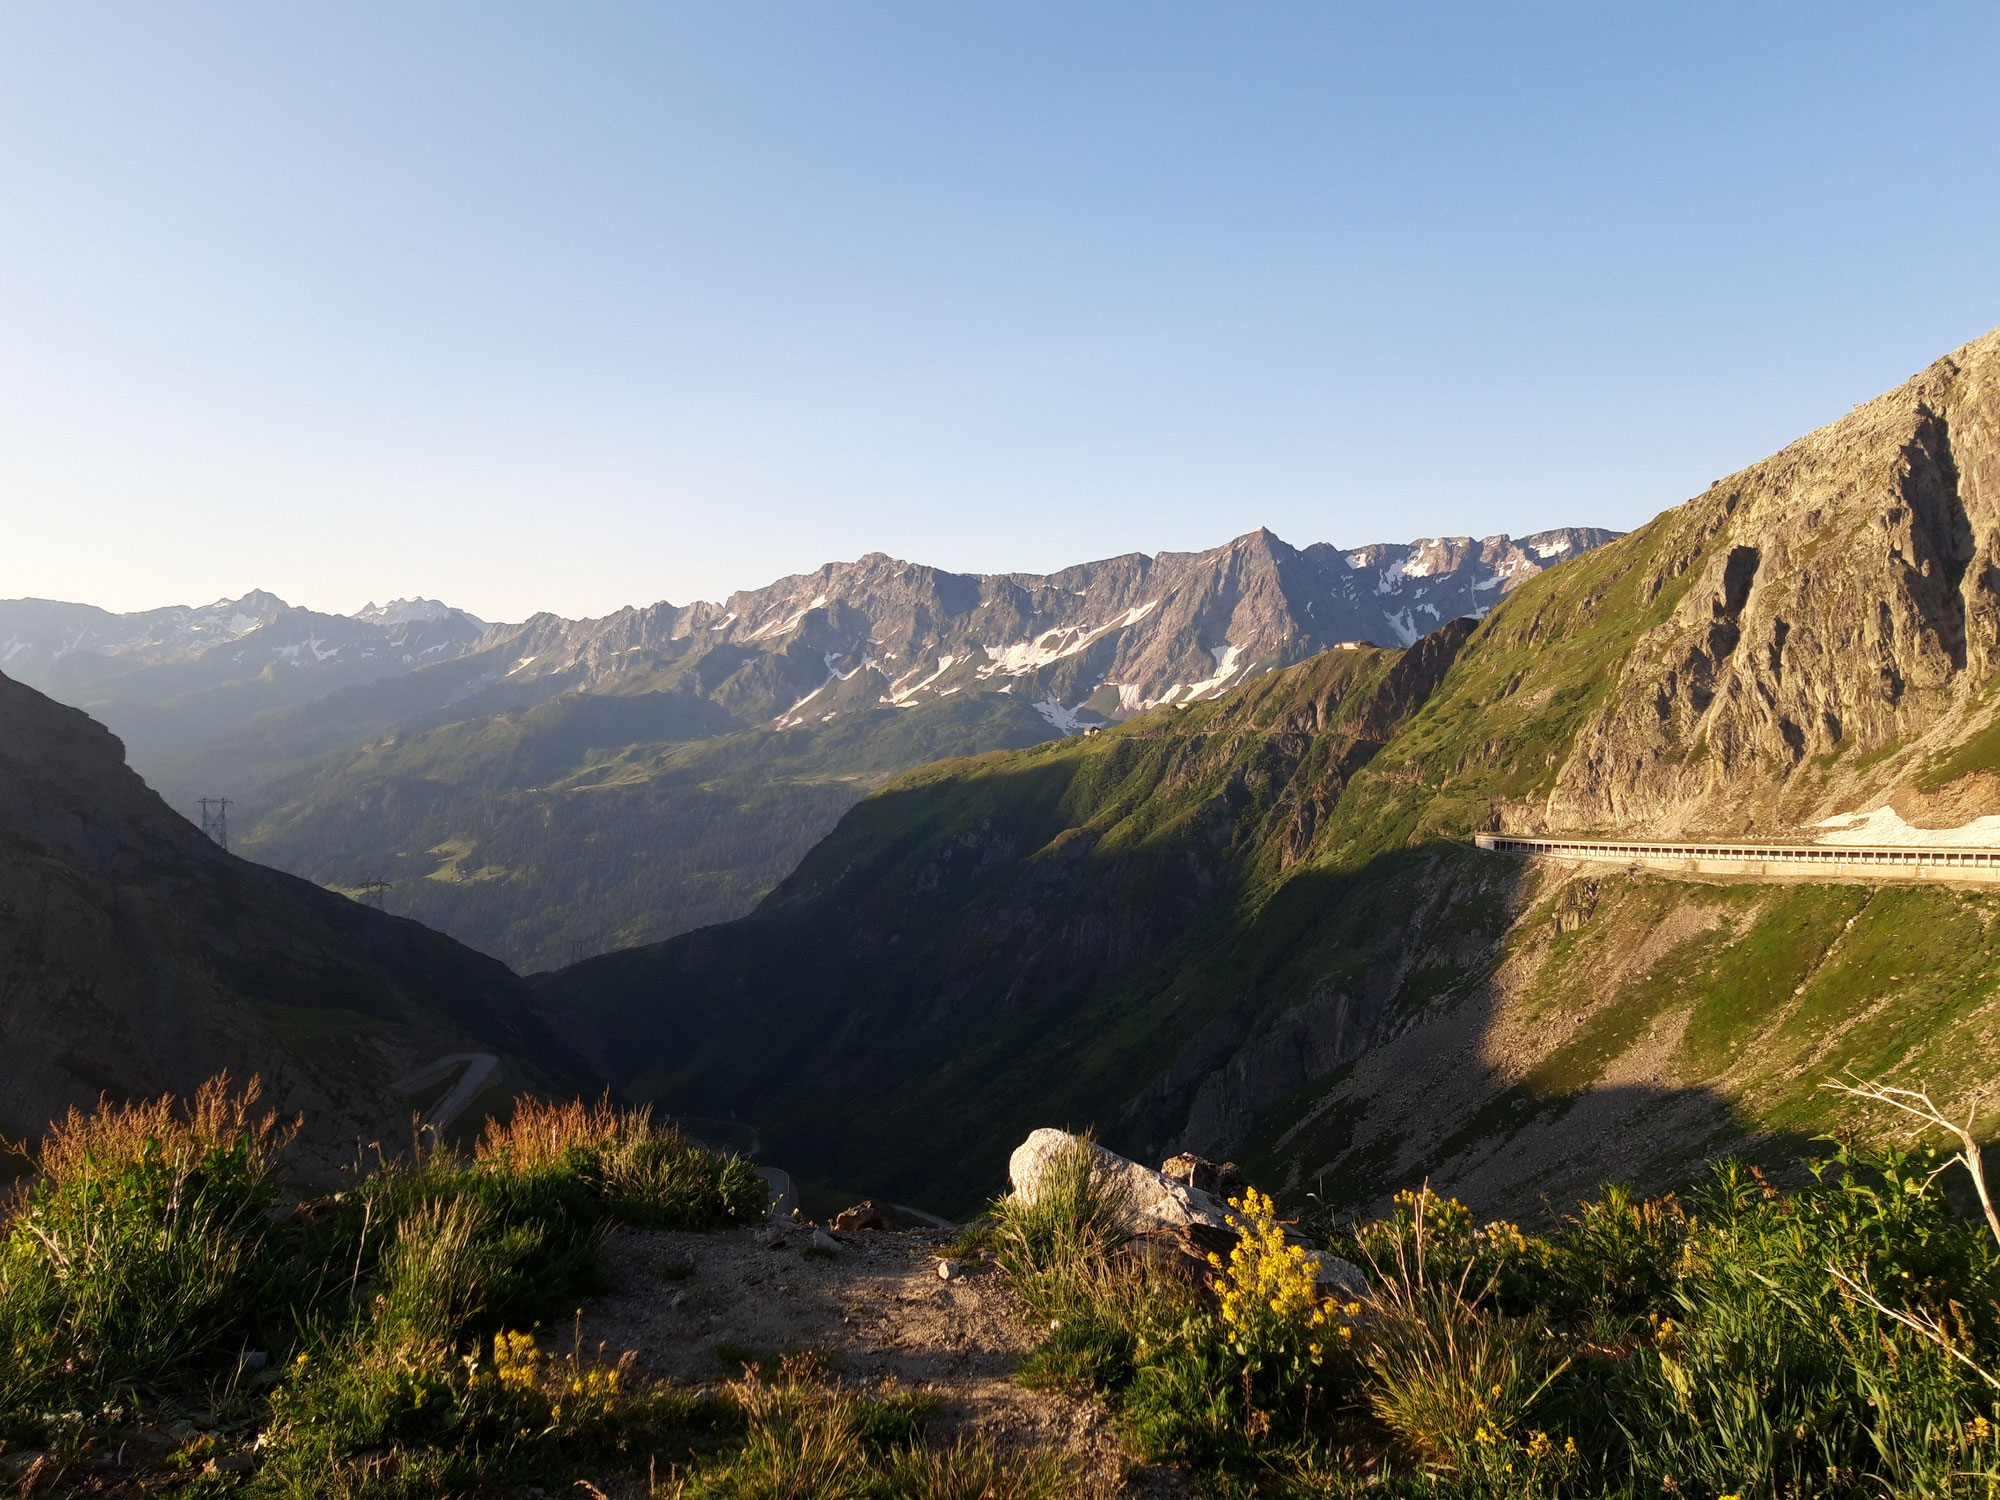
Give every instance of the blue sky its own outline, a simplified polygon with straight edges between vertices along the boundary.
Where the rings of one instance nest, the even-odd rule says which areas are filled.
[[[1762,5],[806,4],[79,4],[0,8],[0,590],[133,608],[268,588],[328,610],[421,591],[498,619],[708,596],[876,549],[965,570],[1043,569],[1123,551],[1204,548],[1263,523],[1297,544],[1638,523],[2000,323],[2000,12],[1989,6]]]

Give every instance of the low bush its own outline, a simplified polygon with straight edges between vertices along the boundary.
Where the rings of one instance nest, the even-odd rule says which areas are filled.
[[[1610,1188],[1544,1236],[1477,1221],[1461,1205],[1426,1190],[1402,1193],[1382,1218],[1322,1231],[1328,1248],[1366,1268],[1371,1293],[1356,1304],[1320,1296],[1267,1198],[1251,1189],[1230,1205],[1240,1243],[1213,1264],[1200,1292],[1133,1270],[1134,1249],[1107,1232],[1052,1233],[1049,1220],[1003,1204],[995,1216],[1002,1260],[1036,1311],[1062,1314],[1022,1371],[1027,1381],[1092,1387],[1115,1406],[1126,1439],[1144,1455],[1194,1464],[1214,1495],[1686,1496],[1770,1500],[1799,1496],[2000,1497],[2000,1256],[1985,1226],[1956,1214],[1936,1182],[1948,1160],[1930,1153],[1861,1155],[1841,1147],[1800,1186],[1781,1192],[1748,1166],[1724,1162],[1688,1196],[1647,1199]],[[1100,1224],[1075,1166],[1062,1223]],[[1033,1241],[1012,1222],[1045,1226]]]
[[[257,1110],[257,1085],[235,1094],[218,1078],[184,1107],[167,1100],[72,1113],[50,1131],[37,1156],[41,1176],[15,1203],[0,1246],[0,1434],[22,1435],[36,1427],[39,1413],[102,1404],[135,1384],[175,1378],[228,1359],[281,1321],[292,1287],[274,1251],[278,1157],[296,1130]]]

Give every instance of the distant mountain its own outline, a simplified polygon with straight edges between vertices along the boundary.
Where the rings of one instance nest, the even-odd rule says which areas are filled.
[[[1480,617],[1506,594],[1553,563],[1601,545],[1616,533],[1565,527],[1525,538],[1439,539],[1342,551],[1323,543],[1297,550],[1263,529],[1202,553],[1132,554],[1043,574],[960,575],[873,554],[710,603],[660,604],[578,622],[544,614],[488,637],[450,677],[459,694],[505,682],[522,701],[565,691],[682,691],[709,699],[744,724],[783,727],[877,705],[901,707],[962,692],[1003,692],[1032,703],[1056,730],[1114,721],[1162,704],[1198,701],[1344,641],[1407,645],[1452,617]]]
[[[459,657],[483,637],[490,627],[469,614],[429,600],[400,600],[347,618],[297,608],[262,590],[199,608],[172,607],[119,615],[88,605],[33,599],[0,600],[0,671],[109,723],[128,743],[140,768],[150,775],[174,755],[196,755],[255,713]]]
[[[186,799],[221,784],[237,789],[245,851],[340,888],[380,875],[396,881],[390,904],[530,971],[744,913],[873,785],[931,759],[1026,745],[1166,703],[1198,702],[1333,643],[1364,638],[1413,639],[1438,620],[1478,613],[1551,563],[1600,544],[1609,533],[1573,528],[1525,538],[1449,539],[1342,551],[1322,545],[1298,551],[1262,530],[1205,553],[1121,557],[1048,575],[956,575],[875,555],[706,604],[650,606],[582,622],[543,616],[493,632],[454,660],[257,718],[203,751],[192,770],[164,763],[163,781]]]
[[[699,737],[721,710],[684,695],[570,693],[522,710],[382,738],[263,789],[236,845],[253,856],[349,888],[374,874],[391,878],[388,905],[527,970],[556,968],[580,956],[653,941],[746,912],[862,796],[897,772],[935,759],[1040,742],[1055,732],[1029,705],[995,693],[928,700],[908,710],[877,707],[807,724]]]
[[[1341,642],[1409,643],[1452,617],[1477,616],[1548,566],[1603,544],[1613,532],[1568,527],[1524,537],[1448,538],[1341,550],[1321,543],[1298,550],[1263,529],[1202,553],[1133,554],[1042,574],[959,575],[874,554],[708,603],[630,608],[587,621],[540,614],[519,625],[490,625],[431,600],[401,600],[342,618],[295,609],[263,592],[210,606],[125,616],[41,601],[0,602],[0,645],[38,686],[99,716],[126,740],[135,766],[180,808],[207,794],[233,797],[232,824],[244,852],[338,889],[389,877],[390,903],[526,970],[669,935],[744,913],[870,788],[929,759],[1025,745],[1169,704],[1200,702]]]
[[[481,1080],[470,1118],[519,1087],[588,1088],[589,1076],[564,1044],[523,1007],[521,984],[504,966],[414,922],[382,914],[292,876],[226,854],[151,792],[125,764],[118,740],[87,716],[0,675],[0,1119],[0,1134],[33,1136],[51,1117],[109,1094],[117,1099],[187,1091],[218,1070],[263,1077],[268,1102],[310,1120],[303,1164],[324,1174],[351,1158],[357,1140],[407,1141],[409,1111],[436,1103],[464,1071],[444,1069],[417,1094],[397,1093],[394,1083],[453,1054],[494,1054],[502,1066]]]
[[[1691,878],[1477,852],[1466,836],[1495,828],[1635,837],[1791,835],[1825,818],[1886,806],[1927,828],[2000,812],[2000,331],[1613,542],[1524,583],[1473,629],[1445,629],[1402,651],[1332,651],[1191,709],[1143,714],[1096,736],[922,769],[869,796],[750,916],[536,979],[545,1013],[629,1090],[665,1108],[754,1122],[772,1154],[807,1176],[960,1210],[1001,1188],[995,1164],[1032,1124],[1097,1125],[1114,1148],[1234,1157],[1263,1184],[1357,1207],[1424,1180],[1487,1213],[1546,1219],[1608,1179],[1664,1188],[1728,1151],[1793,1163],[1822,1131],[1885,1129],[1818,1089],[1845,1071],[1922,1086],[1957,1108],[2000,1087],[1991,1041],[2000,1005],[1999,901],[1991,887]]]

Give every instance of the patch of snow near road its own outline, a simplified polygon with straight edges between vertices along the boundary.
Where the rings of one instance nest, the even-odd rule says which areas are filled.
[[[1891,808],[1885,806],[1865,814],[1846,814],[1827,819],[1813,826],[1828,830],[1817,842],[1830,845],[1863,845],[2000,848],[2000,815],[1985,815],[1953,829],[1921,829],[1909,824]]]

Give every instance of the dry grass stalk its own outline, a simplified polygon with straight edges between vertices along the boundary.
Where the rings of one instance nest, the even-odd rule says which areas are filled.
[[[191,1101],[169,1096],[123,1104],[103,1101],[88,1116],[72,1107],[65,1118],[48,1129],[34,1158],[45,1179],[59,1187],[79,1181],[92,1171],[140,1160],[150,1147],[179,1168],[215,1150],[242,1149],[253,1175],[268,1174],[302,1128],[303,1116],[282,1124],[275,1110],[257,1111],[262,1081],[254,1076],[236,1092],[226,1072],[202,1084]]]
[[[660,1139],[679,1142],[677,1128],[657,1128],[652,1124],[650,1105],[622,1111],[611,1105],[608,1095],[587,1104],[579,1099],[554,1104],[526,1094],[518,1097],[507,1121],[489,1120],[477,1144],[476,1155],[481,1160],[507,1159],[518,1171],[559,1162],[570,1149]]]

